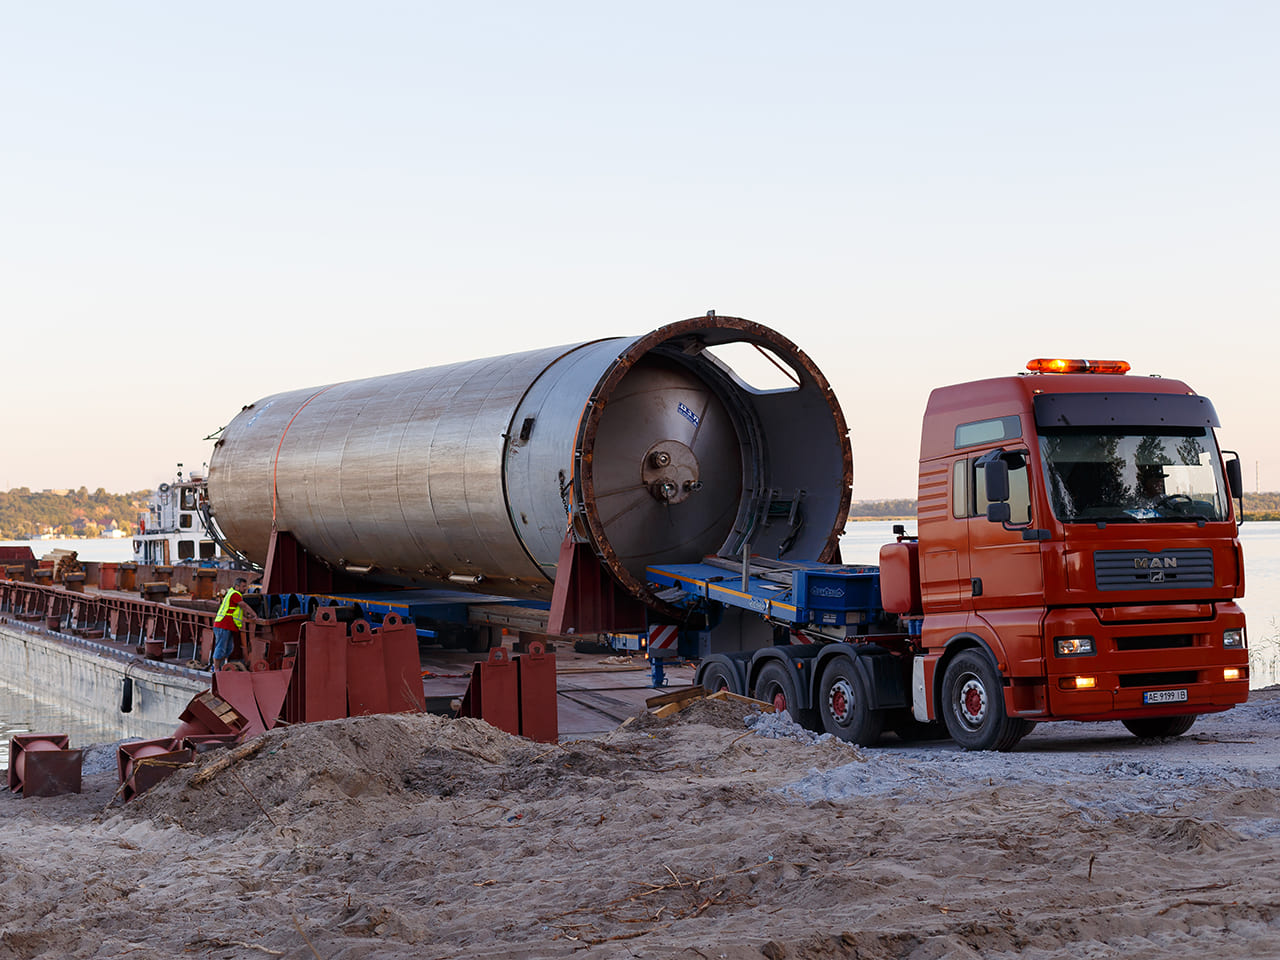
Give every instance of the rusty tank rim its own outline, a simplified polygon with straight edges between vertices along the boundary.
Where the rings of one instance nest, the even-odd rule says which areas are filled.
[[[597,385],[583,414],[575,445],[581,465],[575,472],[575,516],[585,520],[587,531],[581,531],[600,560],[621,585],[665,616],[679,620],[685,617],[684,611],[658,598],[645,582],[635,576],[624,566],[611,544],[598,509],[591,457],[601,418],[613,391],[637,362],[648,353],[671,341],[684,337],[697,340],[700,334],[723,330],[737,335],[703,342],[706,347],[738,342],[753,343],[767,348],[792,365],[800,378],[808,378],[825,399],[842,446],[842,490],[839,507],[825,546],[817,559],[829,563],[838,552],[838,539],[846,526],[852,495],[852,452],[847,423],[828,380],[803,350],[776,330],[739,317],[705,315],[687,319],[660,327],[634,340],[618,358]]]

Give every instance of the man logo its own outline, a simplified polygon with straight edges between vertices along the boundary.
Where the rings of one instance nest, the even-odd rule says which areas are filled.
[[[1149,580],[1152,583],[1161,583],[1165,582],[1165,575],[1163,570],[1154,570],[1150,573]]]
[[[1134,566],[1138,569],[1148,569],[1155,570],[1161,568],[1176,568],[1178,564],[1177,557],[1165,557],[1156,556],[1152,557],[1139,557],[1134,559]]]

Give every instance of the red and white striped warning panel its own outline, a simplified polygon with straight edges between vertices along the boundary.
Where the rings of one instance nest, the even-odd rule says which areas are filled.
[[[670,654],[676,652],[678,637],[678,627],[674,625],[658,625],[650,628],[648,636],[648,647],[651,656],[657,654]]]

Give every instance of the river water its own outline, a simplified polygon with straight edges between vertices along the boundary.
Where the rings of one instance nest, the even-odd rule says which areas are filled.
[[[116,727],[81,719],[55,704],[35,698],[21,689],[11,686],[5,681],[16,679],[0,677],[0,771],[7,770],[9,758],[8,742],[13,736],[30,733],[52,733],[67,734],[73,749],[95,743],[108,743],[120,739],[121,733]],[[75,550],[82,561],[115,562],[133,559],[132,540],[128,538],[112,539],[58,539],[23,541],[0,541],[0,546],[29,546],[38,558],[54,550]]]
[[[1248,638],[1251,660],[1251,686],[1257,688],[1280,682],[1280,522],[1247,522],[1240,527],[1246,562],[1246,595],[1241,602],[1248,617]],[[120,735],[110,729],[89,724],[7,686],[0,676],[0,746],[16,733],[37,732],[68,732],[74,745],[115,740]],[[132,559],[132,540],[126,539],[76,540],[0,541],[0,545],[30,545],[37,557],[55,549],[76,550],[80,560],[110,562]],[[847,563],[878,563],[879,546],[892,541],[894,521],[850,522],[841,541],[842,559]],[[0,748],[0,771],[7,765],[8,750]],[[909,533],[915,531],[914,523],[906,524]]]

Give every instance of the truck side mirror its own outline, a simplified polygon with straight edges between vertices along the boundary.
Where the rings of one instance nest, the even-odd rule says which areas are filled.
[[[1231,494],[1234,499],[1240,499],[1243,495],[1243,483],[1240,459],[1234,458],[1226,461],[1226,474]]]
[[[993,502],[988,504],[987,511],[987,520],[994,523],[1008,524],[1011,520],[1011,509],[1008,502]]]
[[[1010,495],[1009,472],[1008,462],[998,456],[980,463],[983,467],[984,473],[986,498],[990,504],[1008,502]]]

